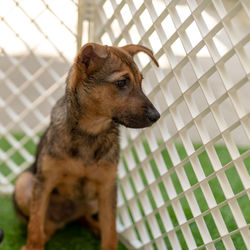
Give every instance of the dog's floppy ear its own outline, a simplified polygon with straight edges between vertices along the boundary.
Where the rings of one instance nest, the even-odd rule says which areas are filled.
[[[103,62],[108,56],[108,46],[105,46],[94,43],[87,43],[87,44],[83,46],[80,50],[76,59],[76,63],[85,67],[86,70],[92,69],[96,67],[98,67],[98,65],[103,63]]]
[[[68,78],[70,88],[71,87],[76,87],[78,83],[84,81],[88,74],[100,68],[104,63],[109,54],[109,50],[108,46],[105,46],[94,43],[86,43],[80,50],[74,61],[74,65],[70,71]]]
[[[126,51],[132,56],[133,56],[138,53],[140,52],[144,52],[145,53],[153,60],[157,67],[159,67],[159,65],[151,50],[141,45],[139,45],[129,44],[131,45],[127,45],[122,47],[121,48]]]

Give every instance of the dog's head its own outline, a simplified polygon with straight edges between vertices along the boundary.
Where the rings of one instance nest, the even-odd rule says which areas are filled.
[[[95,43],[88,43],[81,48],[79,53],[76,58],[70,74],[70,87],[76,94],[78,105],[84,107],[96,117],[103,117],[103,119],[112,120],[127,127],[136,128],[142,128],[150,126],[159,119],[160,115],[148,98],[144,94],[141,87],[143,77],[133,59],[134,55],[139,52],[143,52],[150,56],[158,67],[158,64],[152,53],[152,51],[143,46],[137,45],[129,45],[122,47],[103,46]]]

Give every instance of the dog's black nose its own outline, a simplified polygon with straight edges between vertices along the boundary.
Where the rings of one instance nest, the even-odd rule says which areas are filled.
[[[150,108],[148,108],[147,113],[148,118],[151,122],[155,122],[160,118],[160,114],[159,113],[156,109]]]

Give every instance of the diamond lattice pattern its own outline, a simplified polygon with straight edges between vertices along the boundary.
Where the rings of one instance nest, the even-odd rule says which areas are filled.
[[[18,173],[30,165],[33,160],[34,151],[41,132],[48,123],[51,108],[63,92],[66,74],[69,68],[76,50],[76,30],[78,7],[77,2],[72,0],[55,0],[51,1],[41,0],[37,0],[31,1],[27,0],[14,1],[1,1],[0,6],[0,31],[1,35],[0,50],[0,87],[1,85],[0,97],[0,192],[10,192],[13,188],[12,184]]]

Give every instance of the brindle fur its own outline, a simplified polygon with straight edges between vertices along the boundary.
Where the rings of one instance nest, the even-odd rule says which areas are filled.
[[[52,110],[50,124],[42,137],[38,146],[34,164],[20,175],[15,184],[14,202],[17,215],[22,221],[28,223],[28,235],[27,244],[21,249],[32,250],[43,250],[45,244],[57,229],[61,228],[71,221],[79,220],[87,224],[94,233],[101,236],[101,249],[106,250],[117,249],[117,235],[115,227],[116,207],[116,175],[119,156],[118,149],[119,142],[118,138],[119,134],[118,125],[122,124],[129,127],[140,128],[149,126],[159,118],[159,114],[143,93],[141,87],[142,76],[133,60],[133,55],[141,51],[146,53],[157,63],[150,50],[142,46],[130,45],[121,48],[104,46],[92,43],[82,47],[76,58],[67,78],[65,95],[58,101]],[[116,86],[117,81],[124,79],[124,75],[129,78],[124,89]]]

